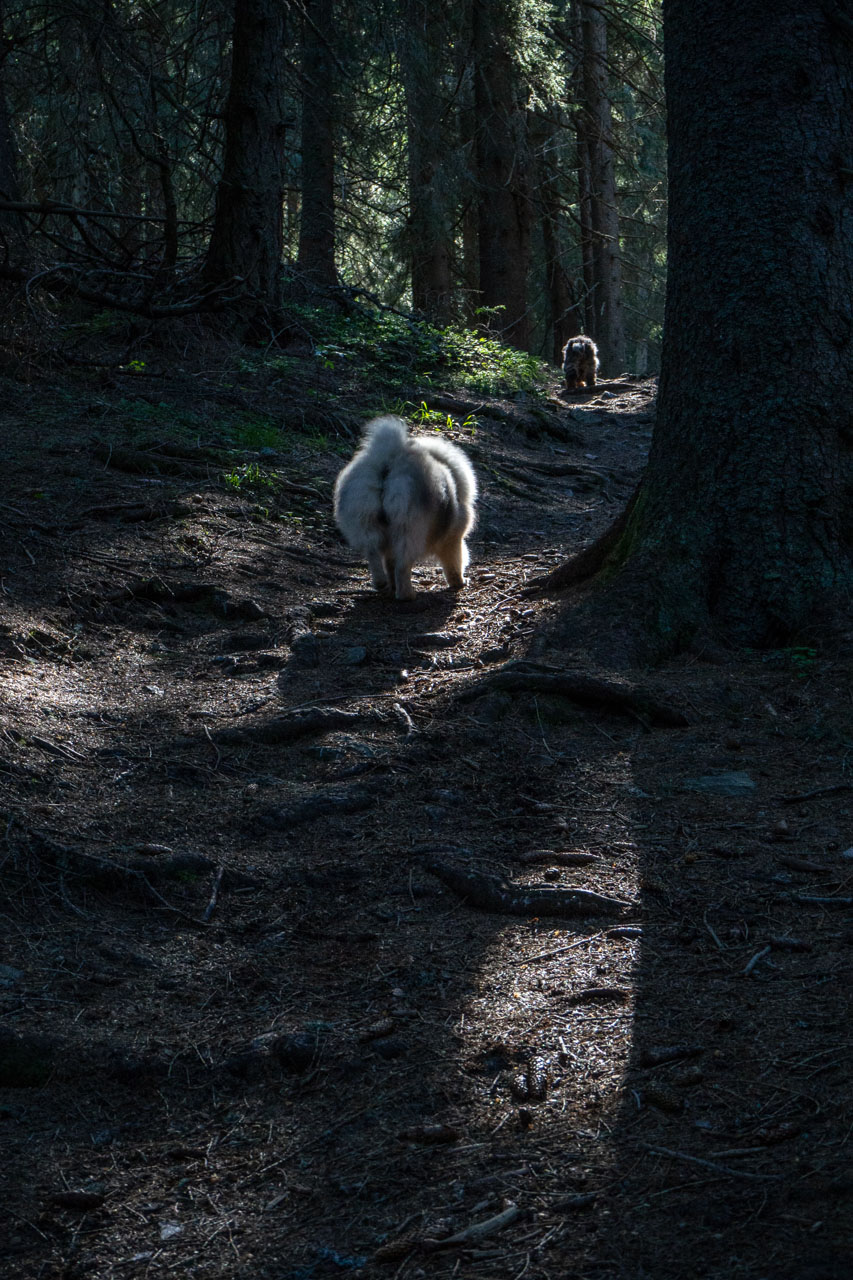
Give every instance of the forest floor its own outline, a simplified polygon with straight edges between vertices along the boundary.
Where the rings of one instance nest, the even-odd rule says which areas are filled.
[[[853,949],[853,731],[850,648],[814,642],[774,653],[696,652],[657,670],[608,670],[597,653],[563,655],[542,629],[575,601],[523,594],[526,586],[609,525],[632,491],[651,439],[654,383],[627,379],[591,394],[560,391],[556,370],[545,414],[522,400],[461,402],[451,436],[469,450],[483,489],[468,588],[454,595],[431,565],[416,572],[416,601],[403,605],[370,590],[366,569],[336,536],[330,513],[333,478],[352,448],[346,433],[382,406],[355,387],[325,427],[295,379],[266,387],[266,406],[294,428],[260,448],[220,434],[223,403],[243,413],[240,387],[199,371],[166,379],[131,370],[96,382],[3,381],[0,772],[2,899],[0,903],[0,1275],[20,1280],[185,1275],[291,1280],[368,1276],[552,1280],[836,1280],[849,1276],[853,1239]]]

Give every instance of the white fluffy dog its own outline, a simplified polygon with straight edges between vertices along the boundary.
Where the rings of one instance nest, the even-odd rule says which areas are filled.
[[[432,555],[439,560],[450,588],[462,588],[469,554],[465,539],[474,523],[477,482],[469,460],[458,447],[440,438],[410,436],[403,419],[387,415],[368,422],[360,448],[339,475],[335,487],[335,519],[348,544],[366,556],[375,588],[381,589],[393,584],[397,600],[408,600],[414,596],[411,578],[413,564]]]

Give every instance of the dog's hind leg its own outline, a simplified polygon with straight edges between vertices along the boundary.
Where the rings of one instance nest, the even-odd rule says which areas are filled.
[[[382,554],[377,550],[372,549],[367,552],[369,568],[373,585],[377,590],[381,590],[389,586],[391,580],[393,580],[393,575],[389,576],[387,569],[387,562],[383,560]]]
[[[436,548],[435,552],[440,562],[449,586],[454,589],[459,589],[465,585],[465,571],[468,561],[467,547],[464,538],[452,534]]]
[[[412,565],[399,560],[396,565],[394,576],[395,578],[395,592],[397,600],[411,600],[414,596],[414,590],[411,577],[412,573]]]

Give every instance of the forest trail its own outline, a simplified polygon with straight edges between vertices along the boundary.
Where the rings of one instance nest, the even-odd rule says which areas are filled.
[[[848,1274],[852,1222],[850,984],[853,901],[850,652],[804,646],[767,655],[698,654],[658,671],[606,671],[591,653],[561,664],[540,643],[542,624],[564,605],[524,593],[526,586],[604,530],[633,491],[651,436],[654,384],[630,379],[576,397],[558,391],[555,374],[549,433],[525,401],[464,403],[451,434],[470,454],[483,489],[468,588],[451,594],[432,565],[415,571],[416,600],[402,605],[369,590],[367,570],[341,543],[331,523],[331,484],[349,451],[303,429],[277,447],[226,449],[218,438],[175,438],[180,399],[166,387],[136,401],[108,391],[85,402],[7,387],[5,434],[2,674],[3,951],[0,955],[0,1176],[8,1242],[0,1274],[22,1280],[175,1274],[301,1280],[335,1276],[757,1280],[836,1280]],[[591,705],[520,677],[559,675],[565,669],[643,695],[643,705]],[[655,724],[648,699],[667,704],[683,723]],[[436,394],[429,406],[450,414],[460,399]]]

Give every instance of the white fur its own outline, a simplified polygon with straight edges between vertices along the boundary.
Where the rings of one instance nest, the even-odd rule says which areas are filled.
[[[367,558],[374,586],[379,590],[393,584],[397,599],[411,599],[414,594],[411,579],[412,565],[432,555],[439,559],[450,587],[462,588],[469,556],[465,538],[474,524],[477,489],[475,474],[465,454],[456,446],[438,437],[411,437],[402,418],[387,416],[372,420],[365,428],[362,443],[352,460],[339,474],[335,488],[335,520],[348,543]]]

